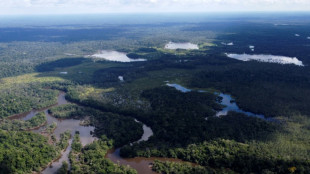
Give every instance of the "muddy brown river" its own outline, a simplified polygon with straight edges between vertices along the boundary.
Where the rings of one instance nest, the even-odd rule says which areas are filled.
[[[113,149],[109,150],[106,156],[109,159],[115,163],[117,163],[123,165],[129,166],[137,170],[138,174],[156,174],[156,172],[152,171],[152,167],[151,169],[152,163],[156,160],[162,161],[179,162],[185,162],[179,159],[169,158],[152,157],[150,158],[141,157],[129,158],[122,158],[120,155],[120,148],[116,148],[118,149]],[[153,134],[153,132],[150,127],[149,127],[142,123],[143,125],[143,130],[144,132],[142,136],[138,141],[137,141],[133,143],[138,143],[142,141],[147,141]],[[136,122],[141,123],[141,122],[135,119]]]
[[[71,137],[73,137],[76,131],[79,131],[81,143],[84,146],[93,142],[96,138],[92,136],[91,132],[93,132],[95,128],[96,127],[90,126],[81,126],[80,124],[80,120],[72,119],[58,119],[48,114],[48,109],[53,108],[51,107],[67,104],[68,102],[65,98],[65,94],[64,92],[60,92],[57,99],[57,104],[54,105],[49,107],[38,110],[32,110],[32,111],[25,114],[16,115],[12,117],[9,118],[12,119],[17,119],[28,120],[35,116],[38,112],[44,112],[47,118],[47,123],[46,125],[52,124],[53,122],[57,122],[57,126],[53,133],[58,140],[60,139],[60,134],[63,133],[68,130],[71,131]],[[68,157],[71,150],[71,148],[72,138],[69,141],[69,145],[66,149],[66,150],[61,153],[61,157],[55,161],[49,166],[40,173],[47,174],[53,174],[57,172],[57,171],[61,166],[63,161],[66,161],[69,165],[70,167],[69,159]],[[36,133],[40,133],[43,129],[44,131],[45,126],[41,127],[33,130],[32,131]]]
[[[73,138],[76,131],[79,131],[80,135],[80,139],[83,146],[91,143],[98,138],[94,138],[91,133],[96,128],[92,126],[80,126],[80,120],[72,119],[58,119],[48,114],[48,109],[53,107],[69,103],[65,98],[65,92],[60,92],[57,100],[57,104],[49,107],[38,110],[33,110],[30,112],[17,115],[10,117],[10,119],[17,119],[28,120],[35,116],[39,112],[44,112],[47,118],[47,125],[51,124],[56,121],[57,127],[53,133],[58,140],[60,139],[60,134],[66,132],[64,131],[70,130]],[[182,160],[170,158],[161,158],[157,157],[147,158],[143,157],[129,158],[122,158],[120,155],[120,148],[108,150],[106,157],[115,163],[123,165],[129,166],[137,170],[138,174],[157,174],[151,168],[151,164],[156,160],[165,161],[182,162]],[[69,165],[70,169],[70,164],[68,156],[71,150],[72,138],[69,140],[69,145],[66,150],[61,153],[61,157],[53,162],[51,165],[44,169],[41,173],[46,174],[52,174],[56,173],[61,166],[63,161],[66,161]],[[142,123],[144,132],[141,138],[134,143],[138,143],[142,141],[147,141],[153,134],[151,128]],[[44,126],[31,131],[36,133],[40,133],[46,127]],[[135,121],[141,123],[141,122],[135,119]]]

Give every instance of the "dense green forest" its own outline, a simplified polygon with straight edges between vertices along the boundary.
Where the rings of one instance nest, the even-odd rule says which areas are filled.
[[[50,113],[57,118],[82,118],[86,116],[90,117],[90,124],[94,125],[96,129],[95,128],[95,133],[99,138],[103,135],[107,136],[110,139],[114,141],[114,145],[118,147],[119,146],[132,142],[139,139],[143,135],[142,125],[134,121],[133,118],[123,116],[116,113],[106,112],[102,112],[98,110],[88,107],[84,107],[73,104],[67,104],[63,105],[54,107],[49,110]]]
[[[108,149],[121,148],[120,155],[124,157],[165,157],[176,158],[192,163],[155,161],[152,165],[154,171],[162,173],[307,173],[310,169],[310,116],[309,97],[310,93],[309,40],[305,37],[308,33],[309,25],[306,19],[281,19],[292,25],[279,26],[273,24],[280,21],[257,19],[249,20],[208,20],[202,23],[160,23],[156,24],[96,26],[96,28],[86,27],[82,25],[49,27],[0,28],[0,114],[1,120],[0,129],[0,173],[28,173],[39,172],[55,159],[60,157],[60,152],[69,146],[69,140],[73,138],[69,164],[65,162],[57,173],[137,173],[132,168],[113,163],[106,157]],[[71,138],[71,131],[62,132],[58,140],[54,132],[58,125],[54,122],[40,128],[40,133],[31,133],[30,129],[43,126],[47,120],[43,111],[26,121],[6,118],[10,116],[48,107],[49,114],[58,119],[76,119],[81,120],[80,126],[95,126],[94,135],[99,139],[83,147],[79,131]],[[285,65],[252,61],[245,62],[228,58],[225,53],[267,54],[296,57],[306,66]],[[273,117],[274,122],[230,111],[226,116],[214,117],[216,113],[225,107],[220,104],[219,92],[230,94],[242,110]],[[90,57],[101,50],[114,50],[126,53],[129,58],[143,58],[147,60],[142,62],[110,62],[103,59]],[[169,50],[163,48],[168,41],[196,43],[200,50],[187,50],[183,49]],[[143,134],[142,123],[151,128],[154,134],[146,141],[130,144],[140,139]],[[58,90],[66,92],[66,99],[72,103],[56,106]],[[190,92],[181,92],[165,84],[176,83],[194,90]],[[249,49],[250,44],[255,46],[255,51]],[[295,37],[294,33],[298,33],[303,37]],[[232,42],[233,45],[222,44]]]
[[[45,134],[51,135],[57,127],[57,123],[55,122],[53,122],[53,123],[46,126],[46,128],[41,132],[43,133],[47,133]]]
[[[37,66],[36,65],[36,70],[40,72],[52,71],[56,69],[57,68],[61,68],[73,66],[78,65],[86,61],[90,61],[89,59],[81,58],[67,58],[65,59],[59,59],[55,61],[47,62],[41,64]]]
[[[266,149],[268,148],[261,149],[257,147],[235,142],[236,141],[225,140],[219,139],[221,140],[216,140],[205,142],[201,144],[193,144],[184,149],[180,148],[174,149],[169,152],[171,156],[175,156],[181,159],[199,164],[203,166],[208,166],[216,168],[228,168],[239,173],[268,173],[272,172],[277,173],[289,173],[290,168],[295,167],[296,169],[295,173],[305,173],[310,170],[309,167],[309,160],[295,159],[288,159],[287,157],[274,154],[272,149]]]
[[[67,148],[69,144],[68,140],[71,138],[71,132],[67,130],[68,131],[63,132],[65,133],[60,134],[60,138],[59,142],[56,143],[57,147],[59,147],[61,151],[62,150],[63,150]]]
[[[42,88],[42,84],[34,83],[30,83],[32,84],[16,84],[13,86],[8,88],[4,87],[4,89],[0,88],[1,94],[0,103],[1,101],[0,110],[1,116],[2,118],[16,114],[18,114],[30,111],[33,109],[40,109],[55,104],[57,100],[57,96],[58,92],[50,89],[44,89]]]
[[[269,66],[262,63],[250,62],[252,63],[237,64],[224,69],[220,68],[216,70],[206,70],[196,73],[190,81],[190,87],[207,88],[213,88],[236,96],[236,100],[241,107],[256,113],[261,113],[270,117],[281,116],[289,116],[299,114],[304,114],[309,115],[310,111],[307,106],[310,102],[308,97],[305,97],[310,94],[309,88],[310,80],[308,74],[310,73],[309,69],[297,67],[292,65],[283,66],[270,64]],[[294,89],[298,87],[298,91]]]
[[[31,173],[33,170],[38,172],[44,167],[53,159],[58,155],[57,149],[51,145],[47,144],[47,138],[40,135],[28,132],[10,131],[6,131],[0,130],[1,139],[0,144],[0,159],[1,173]]]
[[[134,174],[137,172],[136,171],[126,166],[122,166],[118,164],[115,164],[109,160],[105,158],[108,149],[112,148],[113,143],[114,142],[110,141],[104,137],[101,137],[101,140],[93,142],[93,143],[86,146],[82,148],[82,146],[79,139],[79,134],[75,134],[73,143],[72,144],[72,150],[70,153],[70,161],[72,165],[70,172],[70,173],[77,174],[83,173],[87,174],[91,173],[96,174],[94,173],[111,174],[120,174],[118,173],[127,174]]]
[[[62,105],[54,107],[48,110],[49,114],[51,114],[55,117],[58,118],[62,118],[62,119],[66,118],[77,117],[83,117],[85,113],[86,112],[83,112],[82,108],[74,104],[64,104],[66,105]]]
[[[152,168],[155,171],[159,173],[166,174],[187,174],[191,173],[200,174],[213,174],[218,173],[227,174],[231,174],[236,173],[228,169],[215,169],[199,166],[194,165],[190,163],[186,163],[170,162],[164,162],[156,160],[155,160],[153,165]]]
[[[5,130],[12,131],[16,131],[29,130],[40,127],[46,123],[47,119],[44,112],[40,112],[35,115],[35,116],[30,119],[25,121],[23,120],[13,120],[5,119],[0,122],[0,129]]]

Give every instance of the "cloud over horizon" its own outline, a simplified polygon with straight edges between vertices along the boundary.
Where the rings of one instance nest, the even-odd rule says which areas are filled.
[[[116,13],[153,12],[203,12],[226,11],[310,11],[310,0],[234,0],[0,0],[0,14],[60,14],[67,13],[65,14],[86,13],[110,13],[114,12]]]

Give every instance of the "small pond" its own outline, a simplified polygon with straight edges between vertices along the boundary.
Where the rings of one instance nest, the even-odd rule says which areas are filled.
[[[200,48],[198,46],[197,44],[193,44],[189,42],[184,43],[180,43],[170,42],[169,43],[165,45],[165,49],[173,50],[180,49],[190,50],[193,49],[195,50],[196,48],[196,50]]]

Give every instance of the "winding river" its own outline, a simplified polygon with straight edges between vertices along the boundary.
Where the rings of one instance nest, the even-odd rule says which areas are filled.
[[[58,140],[60,139],[60,134],[70,129],[72,137],[73,137],[76,131],[79,131],[80,135],[80,139],[83,146],[92,143],[96,138],[92,136],[92,132],[94,131],[95,127],[91,126],[80,126],[80,120],[72,119],[58,119],[52,116],[48,113],[48,109],[53,107],[69,103],[65,98],[65,92],[60,92],[57,100],[57,104],[49,107],[38,110],[33,110],[30,112],[13,116],[9,119],[17,119],[28,120],[35,116],[39,112],[44,112],[47,118],[47,125],[51,124],[56,121],[57,127],[53,133]],[[127,165],[137,170],[138,174],[155,174],[157,173],[151,170],[151,165],[155,160],[166,161],[183,162],[179,159],[167,158],[154,157],[150,158],[141,157],[129,158],[122,158],[120,155],[120,148],[108,150],[106,157],[115,163],[123,165]],[[46,174],[52,174],[56,173],[61,166],[63,161],[66,161],[69,165],[70,169],[69,154],[71,150],[72,138],[69,140],[69,145],[61,154],[60,158],[52,162],[48,167],[44,169],[41,173]],[[142,123],[143,125],[143,134],[141,138],[137,141],[132,143],[138,143],[143,141],[147,141],[153,134],[153,132],[151,128]],[[46,127],[44,126],[31,131],[36,133],[40,133]],[[141,122],[135,119],[136,122],[141,123]]]
[[[118,163],[122,165],[127,165],[137,170],[139,174],[154,174],[157,172],[152,171],[151,166],[154,161],[155,160],[166,161],[181,162],[185,162],[179,159],[167,158],[160,158],[156,157],[148,158],[143,157],[127,158],[122,158],[120,155],[120,148],[116,148],[118,149],[113,149],[109,150],[106,156],[108,158],[115,163]],[[268,121],[272,121],[274,119],[270,118],[267,118],[263,115],[259,114],[255,114],[250,112],[244,111],[238,107],[236,103],[235,103],[230,95],[221,93],[214,93],[217,95],[221,97],[222,97],[222,99],[219,103],[225,106],[224,107],[223,109],[217,112],[215,116],[219,116],[218,117],[227,115],[229,111],[233,111],[245,114],[249,116],[251,116],[263,119]],[[147,126],[143,124],[143,127],[144,133],[140,140],[139,140],[134,143],[138,143],[142,141],[147,141],[153,134],[152,129]],[[166,85],[174,88],[184,93],[194,91],[192,90],[184,87],[178,84],[174,84],[168,83]],[[202,90],[198,90],[198,92],[207,92]],[[140,121],[136,120],[134,121],[138,122]]]
[[[109,159],[115,163],[128,166],[127,165],[137,170],[138,174],[156,174],[156,172],[152,171],[151,167],[154,160],[165,161],[179,162],[183,162],[183,161],[179,159],[169,158],[153,157],[149,158],[144,157],[126,158],[122,158],[120,155],[120,148],[116,148],[118,149],[113,149],[109,150],[106,156]],[[149,127],[144,124],[143,125],[143,130],[144,132],[142,136],[138,141],[137,141],[133,143],[138,143],[142,141],[147,141],[153,134],[153,132],[150,127]],[[141,122],[135,119],[135,121],[141,123]]]
[[[25,114],[22,114],[11,117],[10,119],[16,119],[29,120],[39,112],[44,112],[47,118],[47,125],[51,124],[56,121],[57,127],[53,133],[58,140],[60,139],[60,134],[70,129],[72,137],[73,137],[76,131],[79,131],[82,145],[84,146],[93,142],[96,138],[92,136],[92,132],[94,131],[95,127],[91,126],[80,126],[80,120],[72,119],[58,119],[52,116],[48,113],[48,109],[49,109],[55,106],[63,105],[68,103],[65,98],[65,92],[60,92],[57,100],[57,104],[49,107],[38,110],[33,110]],[[152,163],[156,160],[162,161],[185,162],[179,159],[169,158],[154,157],[148,158],[144,157],[126,158],[122,158],[120,155],[120,148],[109,150],[105,157],[116,163],[123,165],[129,166],[137,170],[138,174],[156,174],[156,172],[152,171]],[[61,166],[63,161],[66,161],[69,165],[70,169],[70,164],[68,156],[71,150],[72,138],[69,141],[69,145],[61,154],[60,158],[54,161],[46,168],[41,172],[44,174],[52,174],[56,173]],[[143,125],[143,134],[141,138],[137,141],[132,143],[139,143],[143,141],[147,141],[153,134],[153,132],[151,128],[142,123]],[[227,104],[229,105],[220,112],[225,115],[231,108],[229,104],[232,103],[228,96],[220,94],[223,97],[222,104]],[[188,92],[193,91],[177,84],[167,84],[168,86],[173,87],[183,92]],[[39,133],[44,130],[45,126],[32,130],[34,132]],[[237,106],[233,106],[234,109],[238,108]],[[135,119],[136,122],[141,123],[141,122]],[[206,92],[204,91],[198,91],[201,92]]]
[[[215,116],[219,117],[222,116],[226,116],[230,110],[231,111],[232,111],[245,114],[245,115],[262,119],[268,121],[277,121],[273,118],[268,118],[261,114],[257,114],[240,109],[236,102],[232,99],[231,95],[222,93],[216,93],[218,92],[214,93],[222,98],[220,102],[218,102],[224,106],[224,108],[223,109],[217,112]],[[170,87],[172,87],[181,92],[185,93],[193,91],[193,90],[186,88],[178,84],[170,83],[165,84]],[[198,92],[208,92],[203,90],[202,90],[198,90]]]
[[[52,162],[52,163],[49,167],[45,168],[42,172],[44,174],[53,174],[57,172],[57,171],[61,166],[63,161],[66,161],[69,165],[70,168],[69,158],[68,157],[71,150],[71,147],[72,139],[76,131],[79,131],[81,143],[84,146],[93,142],[96,138],[92,136],[92,132],[94,131],[95,127],[91,126],[81,126],[80,124],[80,120],[72,119],[58,119],[48,114],[48,109],[53,108],[51,107],[67,104],[68,102],[65,98],[65,94],[64,92],[60,92],[57,99],[57,104],[54,105],[43,109],[37,110],[33,110],[30,112],[26,114],[21,114],[13,117],[10,119],[17,119],[28,120],[35,116],[37,113],[43,111],[45,114],[47,118],[47,123],[46,125],[52,124],[53,122],[57,122],[57,126],[53,133],[58,141],[60,138],[60,134],[63,133],[68,130],[71,131],[72,138],[69,141],[69,146],[61,153],[61,157],[58,159]],[[32,131],[36,133],[39,133],[46,127],[44,126],[41,127],[33,130]]]

